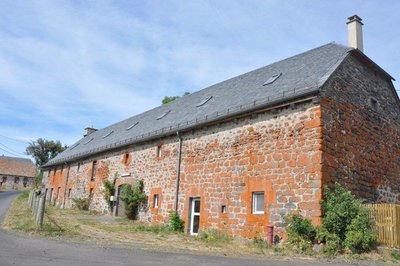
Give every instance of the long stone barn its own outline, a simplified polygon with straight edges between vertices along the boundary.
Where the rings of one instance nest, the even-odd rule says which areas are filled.
[[[217,84],[99,130],[87,128],[85,136],[43,167],[45,188],[49,201],[70,208],[73,204],[71,199],[92,196],[90,210],[109,212],[103,193],[105,180],[116,181],[118,200],[122,184],[134,184],[140,179],[144,181],[144,189],[149,201],[139,211],[139,220],[155,224],[168,223],[170,210],[176,209],[185,222],[186,233],[197,234],[203,230],[214,228],[234,236],[249,238],[254,236],[267,237],[267,226],[274,226],[277,234],[283,233],[284,227],[283,215],[296,211],[311,219],[315,225],[320,223],[321,211],[320,203],[323,185],[332,185],[337,182],[350,189],[353,193],[369,202],[400,203],[400,110],[399,100],[392,82],[393,78],[363,53],[361,47],[352,48],[330,43]],[[122,204],[118,201],[113,215],[122,215]],[[355,15],[348,23],[362,23]]]

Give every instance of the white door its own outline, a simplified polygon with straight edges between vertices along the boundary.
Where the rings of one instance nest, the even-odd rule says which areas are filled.
[[[190,222],[191,220],[190,227],[190,234],[193,235],[198,235],[199,231],[200,215],[200,198],[193,198],[191,201],[191,211]]]

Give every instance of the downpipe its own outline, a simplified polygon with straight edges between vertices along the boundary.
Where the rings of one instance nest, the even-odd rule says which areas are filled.
[[[175,196],[175,210],[177,213],[178,209],[179,193],[180,174],[181,170],[181,165],[182,147],[182,138],[179,131],[176,132],[179,142],[178,150],[177,169],[176,183]]]

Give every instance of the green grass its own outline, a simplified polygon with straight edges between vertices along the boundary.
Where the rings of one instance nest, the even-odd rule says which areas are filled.
[[[391,257],[396,260],[400,260],[400,251],[393,250],[391,253]]]

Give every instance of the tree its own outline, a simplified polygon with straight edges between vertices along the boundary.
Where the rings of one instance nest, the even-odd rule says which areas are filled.
[[[165,96],[163,100],[162,99],[162,104],[166,104],[171,102],[179,98],[181,98],[181,96]],[[190,92],[185,92],[182,97],[190,94]]]
[[[40,138],[35,141],[31,141],[27,147],[26,149],[26,153],[27,155],[31,155],[34,159],[37,166],[40,167],[45,164],[50,160],[52,159],[58,154],[65,150],[68,146],[66,145],[63,146],[60,141],[54,141]]]

